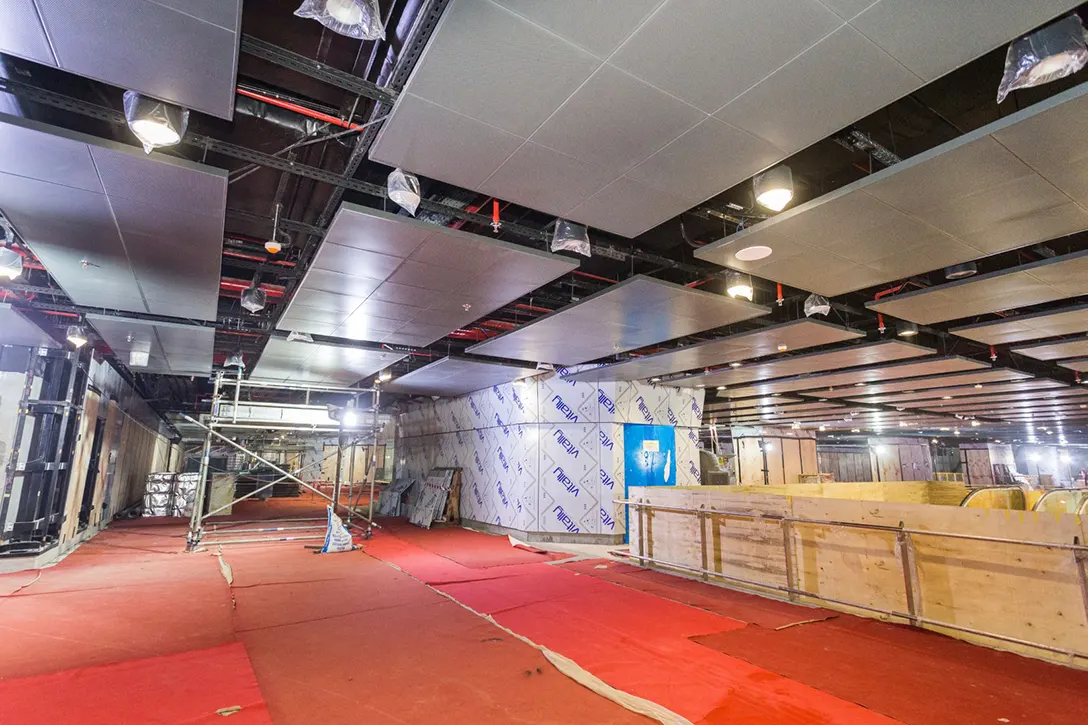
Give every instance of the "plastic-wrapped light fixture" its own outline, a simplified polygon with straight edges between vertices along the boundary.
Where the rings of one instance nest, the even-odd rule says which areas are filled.
[[[974,262],[967,262],[961,264],[955,265],[945,268],[945,275],[947,280],[952,280],[963,279],[977,274],[977,264]]]
[[[419,179],[414,175],[407,173],[398,168],[389,174],[387,181],[387,191],[389,198],[414,217],[421,199]]]
[[[291,331],[286,338],[288,342],[298,341],[312,343],[313,339],[311,335],[305,332]]]
[[[587,257],[592,257],[591,245],[586,226],[563,219],[557,219],[554,230],[550,248],[552,252],[563,250],[575,252]]]
[[[897,335],[900,337],[910,337],[917,336],[919,332],[917,324],[910,322],[907,322],[901,323],[897,326]]]
[[[234,352],[225,359],[224,367],[236,367],[242,370],[246,368],[243,356],[240,352]]]
[[[1008,48],[1003,76],[999,84],[997,100],[1000,104],[1012,90],[1038,86],[1072,75],[1088,65],[1088,45],[1083,24],[1076,13],[1066,17],[1016,40]]]
[[[804,304],[804,312],[807,318],[815,314],[824,315],[828,315],[831,309],[829,300],[825,297],[817,294],[810,294]]]
[[[294,14],[299,17],[315,20],[336,33],[361,40],[376,40],[385,38],[385,30],[377,0],[305,0]]]
[[[150,154],[155,148],[175,145],[179,143],[186,132],[189,115],[189,110],[181,107],[144,96],[138,92],[129,90],[125,92],[123,98],[124,112],[128,126],[133,133],[140,141],[146,153]]]
[[[779,165],[755,177],[753,181],[754,191],[756,200],[759,205],[776,212],[781,211],[793,198],[794,189],[791,168],[785,165]]]
[[[80,325],[71,325],[67,327],[66,334],[66,340],[76,348],[80,348],[88,342],[88,338],[84,327]]]
[[[16,279],[22,274],[23,268],[23,257],[15,250],[6,246],[0,245],[0,276],[12,280]]]
[[[727,290],[727,294],[733,298],[743,298],[749,301],[753,301],[754,293],[751,280],[749,276],[737,271],[730,271],[726,278]]]
[[[267,296],[266,292],[255,284],[242,292],[240,301],[243,308],[252,313],[258,312],[266,306],[267,302]]]
[[[147,367],[149,363],[149,351],[143,350],[134,350],[129,351],[129,367]]]

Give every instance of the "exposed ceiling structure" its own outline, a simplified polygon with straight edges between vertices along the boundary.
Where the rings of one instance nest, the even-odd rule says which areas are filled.
[[[1083,74],[1014,93],[1000,106],[994,97],[1008,42],[1078,7],[1067,0],[937,3],[930,0],[604,0],[570,10],[561,3],[520,0],[380,0],[386,38],[360,42],[293,15],[298,0],[205,2],[16,0],[0,9],[0,239],[22,255],[21,277],[0,283],[2,336],[33,322],[46,341],[61,340],[68,324],[89,324],[95,346],[162,411],[201,412],[214,374],[239,355],[252,378],[306,385],[367,386],[380,371],[392,377],[382,401],[462,393],[528,376],[541,364],[590,365],[571,379],[708,387],[707,414],[719,422],[938,435],[973,429],[992,436],[1033,420],[1059,420],[1070,437],[1088,417],[1076,385],[1088,367],[1088,179],[1085,175],[1088,87]],[[179,143],[145,154],[122,113],[126,89],[191,109]],[[790,199],[779,213],[757,201],[755,177],[781,164],[791,169]],[[390,198],[386,180],[395,166],[418,176],[420,202],[412,215]],[[549,246],[559,217],[588,225],[588,256]]]

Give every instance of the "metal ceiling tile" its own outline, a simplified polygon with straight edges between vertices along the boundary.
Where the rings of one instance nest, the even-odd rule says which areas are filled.
[[[239,38],[237,32],[240,22],[241,0],[228,0],[210,10],[206,3],[184,3],[184,11],[144,0],[107,0],[91,3],[68,0],[36,0],[42,23],[62,69],[228,119],[232,118]],[[229,17],[231,22],[216,25]]]
[[[470,353],[515,359],[557,363],[571,365],[715,328],[768,313],[765,307],[638,275],[533,321],[468,349]]]
[[[778,354],[780,345],[787,345],[789,350],[797,350],[864,337],[864,333],[817,320],[804,319],[737,334],[631,359],[585,372],[569,375],[567,379],[580,380],[589,379],[630,381],[664,376],[687,371]]]
[[[1082,332],[1088,332],[1088,304],[1081,304],[1054,311],[1049,311],[1020,315],[1005,319],[953,328],[949,331],[953,334],[987,344],[1004,344]]]
[[[404,358],[406,354],[326,344],[310,343],[294,341],[290,342],[280,338],[271,338],[252,372],[252,377],[259,379],[271,379],[299,383],[319,383],[332,382],[342,385],[351,385]]]
[[[57,62],[41,22],[33,0],[5,0],[0,6],[0,51],[50,66],[57,66]]]
[[[844,25],[728,103],[714,115],[720,119],[761,137],[783,149],[803,148],[838,131],[916,89],[922,81],[855,29]],[[851,79],[849,83],[827,83],[828,76]]]
[[[933,80],[958,67],[968,60],[991,50],[1075,7],[1078,3],[1067,0],[1042,0],[1026,3],[1016,1],[951,3],[940,0],[879,0],[851,20],[851,24],[891,54],[925,81]]]
[[[804,375],[729,389],[719,394],[719,397],[740,398],[806,391],[809,397],[819,397],[824,390],[832,393],[835,389],[860,383],[872,384],[883,381],[990,368],[987,364],[956,356],[949,356],[918,361],[910,360],[879,366],[839,372],[831,371],[818,374]],[[707,380],[707,386],[720,384]]]
[[[37,325],[26,317],[9,303],[0,302],[0,345],[14,345],[32,347],[44,347],[57,348],[61,345]]]
[[[826,295],[841,294],[1051,238],[1088,229],[1088,210],[1067,201],[1070,190],[1061,186],[1047,168],[1034,169],[1003,145],[1002,134],[1015,133],[1022,123],[1047,130],[1048,144],[1056,138],[1075,147],[1076,127],[1062,127],[1049,116],[1088,109],[1088,84],[1084,84],[841,188],[697,250],[695,257]],[[756,263],[737,260],[734,253],[754,244],[770,246],[774,253]],[[828,264],[827,252],[858,265],[844,270],[838,262]],[[909,255],[894,255],[894,246],[920,248],[922,252]],[[867,244],[870,235],[879,243]]]
[[[567,216],[573,220],[610,231],[624,236],[633,237],[663,221],[681,213],[692,206],[691,202],[647,186],[626,177],[621,177],[593,196],[572,209]]]
[[[88,314],[86,318],[114,353],[120,362],[136,372],[181,375],[209,375],[212,369],[215,328],[209,327],[130,319],[121,317],[95,314]],[[140,366],[131,364],[130,353],[135,352],[148,353],[148,365]]]
[[[448,109],[525,138],[532,134],[601,64],[601,60],[520,16],[487,0],[455,0],[453,7],[447,8],[411,80],[412,93]],[[519,88],[532,87],[532,94],[495,92],[500,88]],[[502,37],[502,44],[479,43],[480,35]],[[470,75],[464,75],[466,67],[473,69]]]
[[[485,361],[451,357],[445,357],[410,372],[383,386],[383,391],[421,395],[458,396],[535,375],[541,372],[536,369]]]
[[[616,178],[616,174],[531,142],[526,142],[480,185],[479,192],[501,198],[532,199],[533,208],[559,216],[566,214],[572,208],[602,189]]]
[[[43,135],[39,124],[14,116],[3,114],[0,118],[4,125],[0,140],[0,172],[102,194],[103,188],[90,153],[85,143],[78,139],[58,133]]]
[[[842,25],[842,20],[816,0],[766,0],[757,4],[740,0],[669,0],[615,53],[610,62],[711,114]]]
[[[535,24],[540,26],[602,59],[607,58],[645,19],[655,9],[662,4],[662,0],[597,0],[591,3],[580,3],[576,11],[562,3],[551,3],[534,0],[494,0],[499,4]]]
[[[1013,348],[1012,352],[1040,360],[1057,360],[1075,357],[1088,356],[1088,336],[1055,342],[1047,342]]]
[[[937,399],[946,396],[952,397],[982,395],[1059,387],[1064,386],[1060,382],[1042,378],[1031,378],[1030,374],[1004,369],[993,369],[980,372],[972,372],[892,383],[818,393],[823,397],[838,399],[848,398],[850,402],[861,404],[874,404],[897,405],[914,401]],[[889,389],[901,391],[892,393],[882,392]]]
[[[1058,363],[1060,367],[1080,372],[1088,372],[1088,357],[1079,358]]]
[[[953,412],[999,410],[1012,408],[1067,404],[1081,398],[1088,396],[1088,391],[1052,381],[1053,387],[1009,393],[952,397],[949,401],[942,398],[913,402],[902,407],[907,408],[938,408],[946,412]]]
[[[892,296],[880,301],[868,302],[865,307],[881,313],[923,324],[964,318],[1088,294],[1088,249],[1077,252],[945,284],[930,288]]]
[[[531,141],[619,174],[633,167],[705,119],[705,114],[639,79],[605,63],[532,134]],[[618,133],[614,123],[617,118],[625,119],[622,133]]]
[[[626,176],[675,195],[699,203],[738,183],[775,163],[785,152],[751,133],[713,118],[709,117],[629,171]],[[705,164],[707,158],[729,159],[728,163]]]

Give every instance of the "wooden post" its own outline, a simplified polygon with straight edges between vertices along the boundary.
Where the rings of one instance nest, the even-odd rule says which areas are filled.
[[[1078,573],[1078,577],[1085,613],[1086,620],[1088,620],[1088,566],[1085,561],[1088,561],[1088,552],[1078,550],[1074,550],[1073,554]],[[1081,545],[1080,537],[1075,536],[1073,541],[1074,545]]]
[[[707,531],[706,527],[707,519],[707,514],[705,510],[705,504],[701,504],[698,513],[698,518],[700,533],[701,559],[701,569],[703,570],[702,577],[704,581],[709,581],[709,575],[707,539]]]
[[[784,552],[784,558],[787,588],[789,589],[788,598],[792,601],[797,601],[798,596],[795,592],[794,560],[792,542],[792,521],[784,518],[781,522],[783,536]]]
[[[917,570],[913,540],[909,532],[899,531],[896,536],[903,571],[905,592],[910,624],[914,626],[919,626],[920,606],[920,589],[917,574]],[[904,522],[899,522],[899,527],[904,529]]]

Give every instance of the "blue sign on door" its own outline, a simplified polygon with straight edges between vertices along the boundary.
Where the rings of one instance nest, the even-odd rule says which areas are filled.
[[[624,424],[624,452],[625,466],[624,489],[625,497],[629,499],[629,489],[633,486],[676,486],[676,454],[675,431],[674,427],[636,424]],[[630,529],[628,511],[626,532]]]

